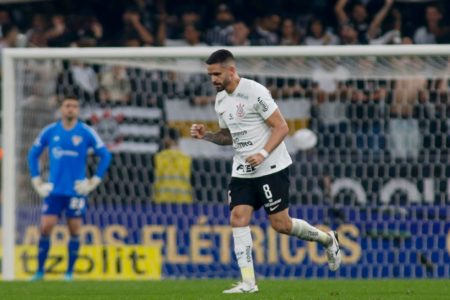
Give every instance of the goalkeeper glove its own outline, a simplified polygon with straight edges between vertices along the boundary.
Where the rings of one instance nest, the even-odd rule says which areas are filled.
[[[32,183],[33,187],[40,197],[44,198],[48,196],[53,189],[53,184],[48,182],[43,182],[40,176],[37,176],[32,178]]]
[[[101,178],[97,176],[93,176],[93,177],[89,179],[79,180],[75,181],[75,186],[74,188],[77,193],[81,195],[86,196],[91,192],[100,184],[101,180]]]

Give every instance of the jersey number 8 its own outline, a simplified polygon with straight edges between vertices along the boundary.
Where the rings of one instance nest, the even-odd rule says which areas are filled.
[[[272,197],[272,191],[271,193],[270,186],[268,184],[264,184],[262,187],[266,197],[268,200],[272,199],[273,195]]]

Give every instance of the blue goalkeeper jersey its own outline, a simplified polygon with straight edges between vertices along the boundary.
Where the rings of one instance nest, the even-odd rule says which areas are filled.
[[[80,121],[70,130],[66,130],[62,124],[62,120],[49,125],[42,130],[36,139],[28,154],[28,159],[31,176],[35,177],[40,175],[39,170],[39,157],[45,148],[48,147],[49,159],[49,176],[48,181],[54,184],[53,190],[50,195],[55,195],[76,196],[77,194],[74,189],[75,181],[86,179],[87,160],[89,153],[89,149],[93,150],[94,154],[101,157],[96,171],[96,175],[101,178],[106,171],[111,160],[111,155],[98,135],[93,128]]]

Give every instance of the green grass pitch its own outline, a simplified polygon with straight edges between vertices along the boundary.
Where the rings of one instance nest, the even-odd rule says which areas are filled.
[[[74,299],[86,300],[91,299],[119,300],[134,299],[173,299],[177,300],[192,299],[198,300],[205,299],[265,299],[276,300],[280,299],[321,300],[331,299],[354,300],[439,300],[450,299],[450,280],[311,280],[307,279],[291,280],[260,280],[258,283],[260,291],[255,294],[233,295],[222,295],[222,290],[230,286],[232,282],[231,280],[217,280],[206,279],[202,280],[173,280],[151,281],[84,281],[64,282],[52,281],[30,282],[0,282],[0,300],[31,300],[44,299],[48,300],[55,299],[61,300]]]

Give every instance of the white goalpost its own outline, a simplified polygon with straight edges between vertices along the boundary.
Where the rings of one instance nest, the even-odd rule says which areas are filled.
[[[214,94],[207,85],[203,61],[215,50],[226,47],[166,48],[126,48],[2,49],[2,144],[3,152],[1,192],[2,280],[24,279],[17,275],[16,247],[23,243],[25,233],[36,232],[30,229],[39,214],[40,203],[27,181],[25,152],[37,132],[46,121],[55,119],[55,107],[49,99],[55,96],[56,85],[70,85],[64,76],[64,64],[76,61],[95,69],[99,77],[111,67],[124,67],[132,84],[128,102],[114,104],[113,114],[121,114],[114,121],[120,128],[114,133],[112,145],[118,167],[112,170],[107,181],[94,196],[95,203],[108,214],[109,206],[118,205],[125,210],[129,206],[140,210],[146,198],[151,203],[151,192],[146,182],[152,170],[141,161],[143,153],[155,154],[159,140],[159,129],[166,126],[177,127],[183,133],[183,125],[197,120],[215,123],[212,105],[195,106],[186,104],[205,93]],[[376,87],[363,87],[369,97],[378,92],[378,82],[390,82],[399,79],[424,78],[428,80],[447,80],[450,76],[450,46],[436,45],[395,46],[227,47],[236,56],[239,74],[253,78],[267,85],[274,82],[273,87],[286,102],[280,101],[280,105],[293,130],[307,126],[315,126],[313,113],[303,111],[314,105],[316,93],[314,73],[318,65],[338,64],[347,70],[344,78],[329,76],[336,80],[345,80],[355,90],[358,81],[374,83]],[[184,135],[181,147],[195,158],[198,151],[202,153],[200,160],[216,154],[212,163],[205,167],[202,160],[193,174],[197,190],[194,200],[202,203],[223,204],[226,190],[220,190],[224,186],[204,179],[205,174],[217,175],[217,182],[224,181],[228,175],[225,161],[212,145],[195,144]],[[112,219],[125,228],[130,235],[121,242],[133,244],[144,243],[145,237],[140,231],[147,217],[153,221],[152,225],[173,226],[177,222],[164,224],[155,216],[146,216],[143,209],[138,212],[139,224],[123,222],[118,211],[110,214]],[[361,191],[358,181],[358,170],[343,162],[335,168],[349,166],[351,173],[335,174],[333,197],[339,199],[339,193],[345,189]],[[362,140],[360,149],[357,138],[350,141],[356,150],[334,144],[325,146],[327,159],[334,155],[331,151],[349,156],[366,150],[369,134],[361,132]],[[174,269],[179,268],[184,272],[191,270],[185,265],[178,263],[170,249],[165,249],[163,277],[176,277]],[[88,119],[109,104],[97,99],[87,103],[82,117]],[[91,217],[89,223],[102,232],[102,244],[108,243],[102,230],[107,225],[102,212]],[[287,80],[300,81],[298,95],[285,94],[283,87],[288,88]],[[446,191],[432,191],[427,201],[432,202],[440,196],[446,204]],[[179,240],[180,254],[189,251],[192,240]],[[380,186],[404,175],[395,173],[380,179]],[[187,208],[188,223],[204,219]],[[369,200],[374,205],[380,201],[378,192],[387,192],[380,187]],[[172,92],[170,84],[178,84],[171,76],[184,83],[184,87],[173,87],[183,92]],[[435,143],[431,145],[433,155],[448,146]],[[314,205],[312,190],[304,190],[309,205]],[[380,160],[383,167],[391,165],[393,160],[387,160],[383,153]],[[308,179],[293,177],[294,188]],[[393,191],[411,188],[406,184],[390,187]],[[190,252],[188,262],[196,268],[195,256]],[[363,177],[371,187],[373,178],[365,172]],[[176,114],[176,104],[186,105],[186,109]],[[348,141],[348,137],[343,132],[336,139]],[[366,267],[361,267],[356,273],[362,278]],[[435,165],[431,156],[427,156],[427,164]],[[325,139],[336,133],[324,131]],[[446,181],[445,174],[433,180]],[[211,208],[206,205],[200,209],[208,213]],[[369,151],[370,163],[376,155]],[[413,58],[415,65],[409,65],[409,58]],[[195,80],[199,83],[189,90]],[[343,180],[350,183],[340,187]],[[145,133],[140,126],[148,126]],[[312,271],[313,276],[320,276],[316,271]],[[366,168],[362,158],[361,169]],[[166,89],[174,96],[167,96]],[[427,132],[432,138],[434,132]],[[392,155],[389,149],[383,151]],[[350,275],[352,266],[347,269]],[[129,181],[133,188],[127,187]],[[182,79],[185,74],[189,79]],[[293,270],[289,276],[296,274]]]

